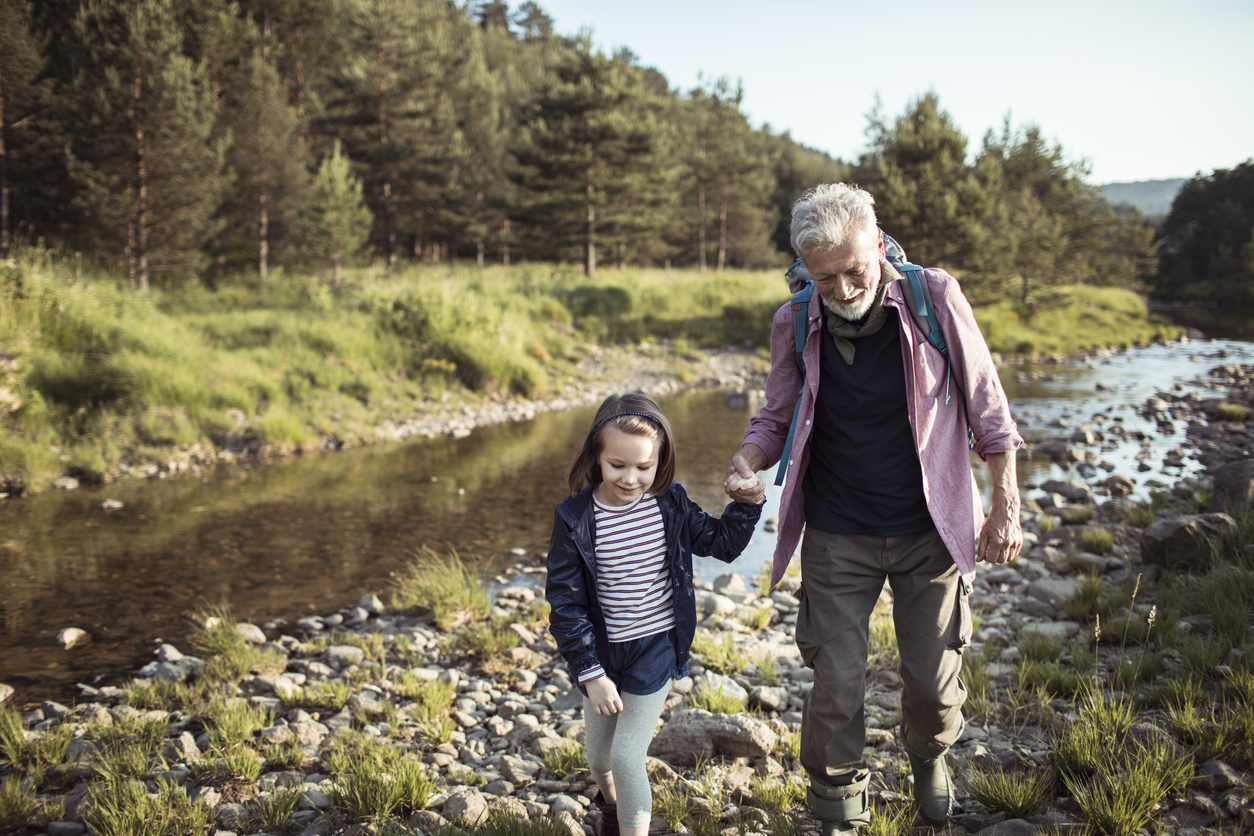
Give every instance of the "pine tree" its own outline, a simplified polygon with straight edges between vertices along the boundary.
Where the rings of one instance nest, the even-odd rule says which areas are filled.
[[[585,274],[595,274],[599,246],[616,240],[625,247],[638,235],[640,220],[657,207],[660,196],[648,175],[654,168],[656,124],[660,109],[655,98],[643,87],[641,74],[624,61],[605,57],[585,40],[561,54],[548,82],[525,113],[525,131],[514,153],[521,165],[515,176],[528,193],[529,204],[522,219],[533,225],[533,247],[552,257],[564,258],[577,246],[582,251]]]
[[[203,264],[202,247],[217,232],[213,219],[226,183],[222,173],[224,145],[213,138],[217,110],[203,64],[194,63],[182,53],[183,41],[170,0],[102,0],[84,8],[74,24],[81,56],[70,91],[79,130],[71,138],[69,170],[80,190],[77,201],[88,219],[87,236],[102,254],[125,257],[133,288],[146,290],[151,274],[191,273]]]
[[[301,213],[297,235],[298,241],[308,255],[329,261],[332,267],[332,285],[338,289],[342,281],[342,260],[360,251],[368,239],[373,219],[363,199],[363,183],[353,174],[351,162],[343,156],[340,143],[336,141],[330,155],[322,161],[310,191],[310,196]]]
[[[12,184],[16,170],[29,163],[37,146],[31,128],[43,117],[50,103],[49,84],[36,81],[43,66],[36,39],[31,32],[30,9],[26,0],[0,0],[0,259],[7,258],[10,252]],[[30,187],[25,178],[20,178],[22,186]]]
[[[264,286],[269,273],[271,256],[286,239],[307,190],[309,177],[304,164],[305,155],[298,140],[299,118],[294,108],[288,103],[287,90],[259,48],[244,64],[241,81],[230,94],[231,132],[232,142],[227,155],[228,166],[237,174],[236,187],[231,190],[226,209],[232,232],[245,234],[253,240],[259,285]]]
[[[1218,169],[1209,174],[1199,174],[1184,184],[1162,226],[1161,263],[1156,282],[1156,291],[1167,298],[1225,300],[1247,305],[1254,301],[1254,160],[1248,160],[1231,169]]]

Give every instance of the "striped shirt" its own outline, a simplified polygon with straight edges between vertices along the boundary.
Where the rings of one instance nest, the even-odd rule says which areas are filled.
[[[609,642],[619,643],[651,636],[669,630],[675,626],[670,570],[666,557],[666,538],[662,516],[655,496],[645,494],[631,505],[618,507],[604,505],[594,498],[595,545],[597,592]],[[588,682],[605,674],[600,664],[579,674],[579,682]]]

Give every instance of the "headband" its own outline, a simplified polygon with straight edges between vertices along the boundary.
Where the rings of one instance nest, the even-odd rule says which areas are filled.
[[[660,426],[660,423],[655,416],[645,413],[639,412],[625,411],[612,414],[601,420],[593,427],[593,433],[600,429],[602,425],[613,419],[628,416],[634,416],[643,418],[652,421]]]

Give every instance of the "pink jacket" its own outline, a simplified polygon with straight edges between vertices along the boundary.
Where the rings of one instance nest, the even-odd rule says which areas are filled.
[[[974,578],[977,540],[984,518],[979,492],[971,468],[967,438],[968,421],[975,434],[977,452],[983,460],[988,454],[1013,451],[1023,443],[1009,412],[1008,404],[988,349],[958,282],[941,269],[926,269],[925,275],[949,353],[953,377],[949,384],[950,401],[946,405],[946,361],[917,328],[903,298],[904,281],[892,282],[883,303],[898,309],[906,385],[908,414],[921,464],[925,500],[936,527],[969,588]],[[810,457],[809,440],[819,380],[821,317],[819,295],[814,293],[808,309],[809,326],[803,356],[808,371],[787,477],[782,494],[777,540],[772,569],[772,586],[782,578],[800,539],[804,523],[804,497],[800,488]],[[771,343],[771,370],[766,387],[766,405],[755,415],[745,433],[743,442],[758,445],[772,465],[779,462],[802,381],[795,359],[795,332],[791,303],[785,303],[774,315]]]

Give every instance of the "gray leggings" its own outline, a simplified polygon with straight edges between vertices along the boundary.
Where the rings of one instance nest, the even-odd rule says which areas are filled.
[[[649,824],[652,811],[652,798],[646,767],[647,752],[670,687],[669,683],[647,697],[620,693],[624,708],[617,714],[602,716],[596,714],[589,699],[585,697],[583,703],[587,760],[593,776],[600,783],[614,783],[616,791],[619,825],[627,827],[643,827]]]

